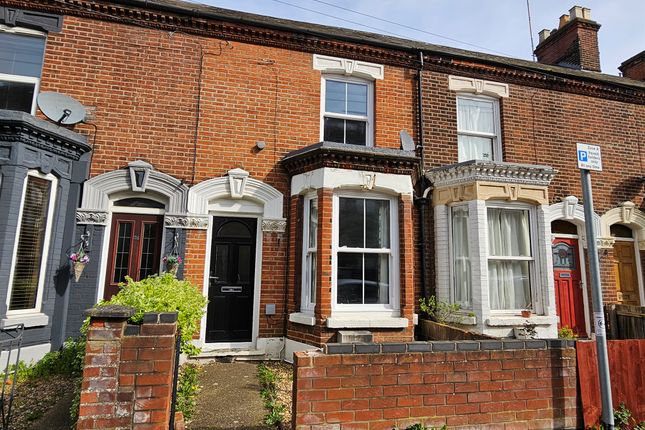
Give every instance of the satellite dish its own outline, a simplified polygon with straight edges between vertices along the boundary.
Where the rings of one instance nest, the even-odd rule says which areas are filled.
[[[51,120],[59,124],[69,125],[78,123],[85,119],[86,112],[85,108],[80,102],[69,96],[61,93],[53,92],[41,92],[37,98],[37,104],[43,114]]]
[[[415,149],[415,144],[413,139],[405,130],[401,130],[400,133],[400,138],[401,146],[404,151],[414,151]]]

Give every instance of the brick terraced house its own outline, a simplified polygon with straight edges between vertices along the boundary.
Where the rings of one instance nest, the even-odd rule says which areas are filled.
[[[173,0],[4,0],[0,9],[0,133],[1,206],[0,288],[2,325],[26,324],[25,356],[35,358],[78,333],[84,310],[114,294],[127,274],[136,280],[163,270],[163,256],[182,256],[178,275],[198,285],[210,300],[196,340],[206,354],[239,354],[290,358],[293,351],[317,347],[361,330],[376,341],[412,341],[419,297],[430,294],[462,305],[465,324],[474,331],[508,337],[524,320],[519,311],[531,308],[540,337],[555,337],[558,326],[568,325],[582,335],[590,334],[590,304],[579,177],[574,158],[576,142],[598,144],[603,150],[604,172],[594,175],[596,215],[592,221],[599,232],[605,301],[644,304],[643,269],[645,250],[644,154],[645,84],[642,80],[642,53],[622,63],[623,78],[600,73],[596,23],[585,8],[573,8],[558,30],[542,33],[535,63],[356,31],[254,15]],[[76,98],[88,111],[84,122],[64,127],[45,119],[35,105],[38,92],[59,92]],[[68,257],[82,238],[91,259],[78,281],[71,278]]]

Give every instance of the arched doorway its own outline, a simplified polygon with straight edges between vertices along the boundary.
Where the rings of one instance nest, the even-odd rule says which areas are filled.
[[[558,328],[567,327],[571,329],[579,336],[587,337],[585,314],[583,273],[581,263],[577,226],[572,223],[562,220],[554,220],[551,227],[553,238],[552,246],[553,266],[553,271],[557,313],[559,317]]]
[[[638,285],[638,275],[634,234],[630,228],[621,224],[614,224],[610,226],[610,234],[614,239],[613,252],[614,256],[613,265],[615,279],[616,281],[617,303],[622,304],[640,306],[640,297]]]

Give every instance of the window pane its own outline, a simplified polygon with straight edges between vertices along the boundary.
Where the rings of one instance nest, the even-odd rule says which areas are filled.
[[[246,225],[240,222],[233,221],[227,223],[220,227],[217,233],[217,237],[243,238],[251,238],[251,233]]]
[[[356,247],[360,248],[364,247],[364,204],[365,200],[361,199],[347,198],[339,198],[339,238],[338,242],[340,247]]]
[[[345,121],[341,119],[331,118],[326,117],[324,120],[324,133],[323,140],[328,142],[345,143],[345,133],[344,129],[345,125]]]
[[[31,113],[35,84],[31,83],[24,83],[5,81],[0,81],[0,109],[15,110]]]
[[[212,276],[214,276],[214,281],[222,281],[224,282],[228,280],[228,245],[219,244],[215,246],[214,267],[215,268],[210,270],[213,272]]]
[[[125,276],[129,274],[129,266],[131,247],[131,237],[133,224],[129,222],[118,223],[117,249],[116,249],[114,270],[113,279],[114,284],[115,283],[125,282]]]
[[[529,214],[527,210],[516,210],[493,208],[488,208],[489,256],[496,256],[519,257],[531,257],[530,235],[529,222]]]
[[[309,271],[308,275],[309,285],[309,299],[312,304],[316,303],[316,291],[317,257],[317,252],[313,252],[308,255],[309,262],[307,267]]]
[[[489,261],[488,268],[489,275],[490,301],[491,309],[498,310],[524,309],[530,307],[531,303],[529,268],[529,261]]]
[[[9,310],[35,309],[43,253],[51,186],[51,182],[42,178],[28,176],[27,181],[21,219],[21,225],[18,240],[18,245],[13,277]]]
[[[560,243],[552,247],[553,257],[553,269],[562,269],[575,270],[575,260],[573,252],[573,247],[564,243]]]
[[[367,122],[361,121],[345,120],[346,134],[346,143],[356,145],[366,145],[366,136]]]
[[[365,248],[390,248],[389,240],[390,236],[390,232],[389,201],[385,200],[379,200],[367,199],[365,202],[365,233],[366,239]]]
[[[491,138],[477,137],[474,136],[458,135],[458,161],[460,162],[477,159],[484,160],[493,160],[493,141]]]
[[[468,228],[468,208],[461,206],[452,208],[452,242],[453,264],[454,302],[466,306],[470,306],[471,294],[471,268],[469,255]]]
[[[45,44],[45,39],[41,37],[26,36],[0,32],[0,73],[34,77],[41,77],[42,66]]]
[[[389,304],[389,254],[364,254],[365,273],[364,292],[364,303],[369,304]]]
[[[159,239],[157,234],[158,232],[157,224],[145,223],[143,226],[143,231],[141,255],[140,279],[144,279],[156,272],[157,261],[156,260],[156,250]]]
[[[325,99],[325,112],[330,112],[344,114],[346,113],[346,83],[330,80],[326,80]]]
[[[367,116],[367,85],[362,84],[348,83],[347,86],[347,113],[351,115],[358,115]]]
[[[316,243],[318,224],[318,212],[317,199],[310,199],[309,202],[309,215],[308,238],[308,248],[316,248]]]
[[[363,304],[363,254],[357,253],[338,253],[337,287],[337,303],[342,304]]]
[[[475,100],[463,98],[458,98],[457,104],[458,106],[458,129],[461,131],[471,131],[489,133],[495,133],[493,107],[493,101],[485,100]]]

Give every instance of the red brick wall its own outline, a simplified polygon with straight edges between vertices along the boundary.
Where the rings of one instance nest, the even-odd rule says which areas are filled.
[[[131,428],[136,429],[168,429],[175,359],[175,338],[177,331],[176,314],[145,314],[143,325],[126,327],[127,317],[113,317],[108,313],[101,315],[102,310],[94,309],[98,316],[92,317],[87,337],[86,352],[77,429],[86,429]]]
[[[318,428],[366,430],[402,428],[415,423],[437,426],[446,425],[451,429],[481,427],[516,429],[543,428],[577,428],[581,422],[577,415],[578,395],[576,387],[576,357],[574,348],[546,348],[544,341],[531,341],[530,348],[510,349],[499,348],[491,350],[455,351],[455,343],[440,343],[444,346],[452,345],[453,352],[419,352],[348,354],[296,353],[294,363],[294,399],[293,408],[294,430],[306,430]],[[369,344],[362,347],[388,348],[387,344]],[[490,341],[468,343],[468,345],[493,345]],[[406,345],[393,345],[405,351]]]

